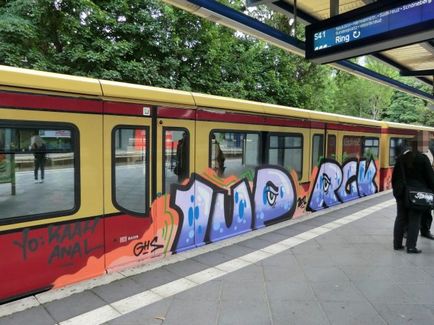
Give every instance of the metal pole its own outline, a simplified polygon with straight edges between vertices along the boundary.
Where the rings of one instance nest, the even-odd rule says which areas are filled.
[[[339,0],[330,0],[330,17],[332,17],[338,15],[339,15]]]
[[[297,0],[294,0],[294,19],[292,28],[291,33],[292,35],[290,36],[296,37],[296,33],[297,19]]]
[[[11,176],[11,195],[16,195],[16,186],[15,169],[15,153],[11,154],[10,168]]]

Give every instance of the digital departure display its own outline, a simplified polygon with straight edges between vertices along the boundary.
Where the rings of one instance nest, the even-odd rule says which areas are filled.
[[[404,1],[407,3],[402,4],[403,1],[395,1],[395,6],[391,5],[385,8],[379,8],[376,10],[366,11],[359,16],[353,15],[348,19],[343,18],[340,22],[337,17],[333,17],[334,24],[329,24],[325,21],[311,25],[306,28],[306,43],[307,49],[306,56],[308,59],[308,51],[312,59],[325,53],[332,53],[331,49],[335,48],[350,49],[355,48],[351,45],[357,43],[366,46],[371,39],[379,40],[378,37],[384,35],[390,35],[394,32],[406,30],[414,34],[417,31],[413,28],[416,26],[431,26],[428,30],[434,28],[434,0],[421,0],[417,1]],[[351,51],[350,56],[363,55],[356,51]],[[323,63],[329,59],[320,60],[315,61]],[[409,38],[408,41],[414,43],[414,38]],[[403,36],[397,33],[396,38]],[[425,27],[424,34],[425,36],[427,31]],[[378,3],[374,4],[378,7]],[[324,23],[323,26],[318,26]]]

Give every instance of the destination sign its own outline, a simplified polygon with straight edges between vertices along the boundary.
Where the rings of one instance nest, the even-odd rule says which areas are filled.
[[[365,50],[369,50],[369,45],[372,45],[371,40],[378,43],[385,42],[385,46],[395,47],[398,46],[403,46],[405,42],[414,43],[426,39],[432,38],[434,33],[434,0],[421,0],[417,1],[404,1],[407,3],[402,4],[403,1],[395,1],[395,6],[389,4],[388,7],[369,11],[363,8],[365,15],[358,16],[354,14],[348,19],[344,18],[340,20],[338,15],[329,20],[334,22],[334,26],[326,21],[320,22],[306,27],[306,58],[311,59],[315,62],[324,63],[333,60],[339,60],[344,58],[335,55],[329,58],[319,58],[323,55],[336,54],[335,49],[341,51],[347,50],[349,57],[363,55]],[[370,49],[374,51],[384,50],[381,45]],[[358,51],[354,51],[358,43],[363,47]],[[411,34],[414,36],[407,39],[398,39]],[[396,39],[395,43],[388,42],[391,38]],[[399,33],[392,35],[399,30],[404,34]],[[418,33],[421,37],[413,37]],[[389,36],[381,40],[381,36]],[[378,7],[378,3],[373,4]]]

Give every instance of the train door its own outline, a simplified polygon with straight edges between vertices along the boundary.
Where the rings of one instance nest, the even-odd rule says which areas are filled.
[[[338,132],[333,130],[329,130],[326,124],[324,130],[312,130],[312,151],[311,160],[312,171],[311,182],[315,183],[311,186],[311,190],[308,209],[316,211],[339,203],[335,191],[338,187],[338,183],[342,178],[340,167],[336,162],[337,154]]]
[[[325,151],[325,158],[329,159],[338,160],[337,157],[338,131],[328,130],[326,130]]]
[[[175,253],[196,246],[196,228],[199,221],[195,197],[196,191],[195,182],[192,181],[192,176],[195,171],[195,130],[194,111],[181,109],[160,107],[156,127],[156,133],[157,157],[155,157],[156,169],[156,199],[152,209],[158,237],[165,241],[164,253],[169,253],[172,249]],[[171,116],[178,116],[180,112],[191,119],[179,119]]]
[[[161,244],[155,240],[156,232],[151,215],[151,202],[152,184],[151,172],[154,159],[151,155],[152,151],[152,120],[150,116],[104,115],[104,162],[104,203],[105,225],[106,268],[110,270],[151,258],[162,253]],[[138,109],[143,110],[143,105],[114,103],[105,103],[105,111],[124,113]]]
[[[323,184],[325,205],[329,207],[340,203],[339,199],[336,194],[336,190],[340,185],[341,180],[342,182],[342,172],[339,164],[338,163],[339,158],[338,151],[338,146],[339,132],[335,130],[329,130],[326,125],[325,136],[325,158],[328,163],[324,165],[324,171]]]
[[[326,146],[325,139],[326,134],[324,129],[318,127],[311,130],[311,137],[310,156],[310,160],[309,165],[311,166],[310,171],[310,186],[311,190],[308,209],[314,210],[318,210],[323,208],[324,202],[324,192],[323,183],[324,177],[328,177],[324,172],[323,168],[321,168],[324,160],[324,155]]]
[[[311,156],[311,171],[315,170],[314,169],[319,167],[324,157],[325,145],[325,134],[323,130],[312,130],[312,137],[311,141],[312,145]]]

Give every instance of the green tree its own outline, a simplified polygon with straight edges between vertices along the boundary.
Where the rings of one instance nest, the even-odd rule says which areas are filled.
[[[55,0],[10,0],[0,10],[0,63],[14,66],[164,87],[181,89],[313,109],[330,109],[333,103],[327,97],[327,84],[331,69],[309,63],[303,59],[248,36],[167,5],[158,0],[139,1],[135,0],[112,0],[108,1],[74,0],[65,1]],[[264,17],[290,32],[286,18],[263,11]],[[244,3],[240,1],[230,1],[231,5],[240,9]],[[296,32],[303,34],[300,26]]]
[[[395,91],[392,102],[386,113],[385,111],[384,117],[386,120],[403,123],[414,124],[421,124],[421,119],[423,115],[423,112],[425,109],[423,101],[417,98],[409,96],[401,92]]]
[[[0,63],[22,67],[130,82],[135,82],[170,87],[175,85],[172,76],[172,68],[180,64],[172,54],[178,47],[176,35],[171,37],[173,32],[172,21],[174,9],[155,0],[141,1],[101,1],[79,0],[60,1],[44,0],[12,0],[0,9]]]
[[[373,81],[351,75],[340,70],[336,75],[335,109],[335,112],[348,115],[369,118],[379,120],[390,105],[393,92],[391,88],[379,84]],[[374,70],[378,70],[382,68],[376,61],[369,61],[368,59],[367,67]]]
[[[0,64],[113,80],[241,98],[304,108],[378,119],[383,116],[396,121],[405,117],[398,112],[403,104],[406,108],[416,104],[420,119],[409,118],[420,123],[432,123],[432,113],[421,109],[427,105],[422,101],[407,103],[408,98],[396,94],[392,97],[402,104],[389,104],[393,93],[391,89],[328,67],[314,64],[300,57],[246,35],[165,4],[160,0],[8,0],[0,0]],[[259,7],[250,14],[284,32],[290,34],[289,18],[263,7]],[[367,65],[381,73],[391,73],[384,65],[368,60]],[[221,0],[238,10],[244,10],[244,2],[240,0]],[[295,33],[300,40],[304,37],[304,28],[299,24]]]

